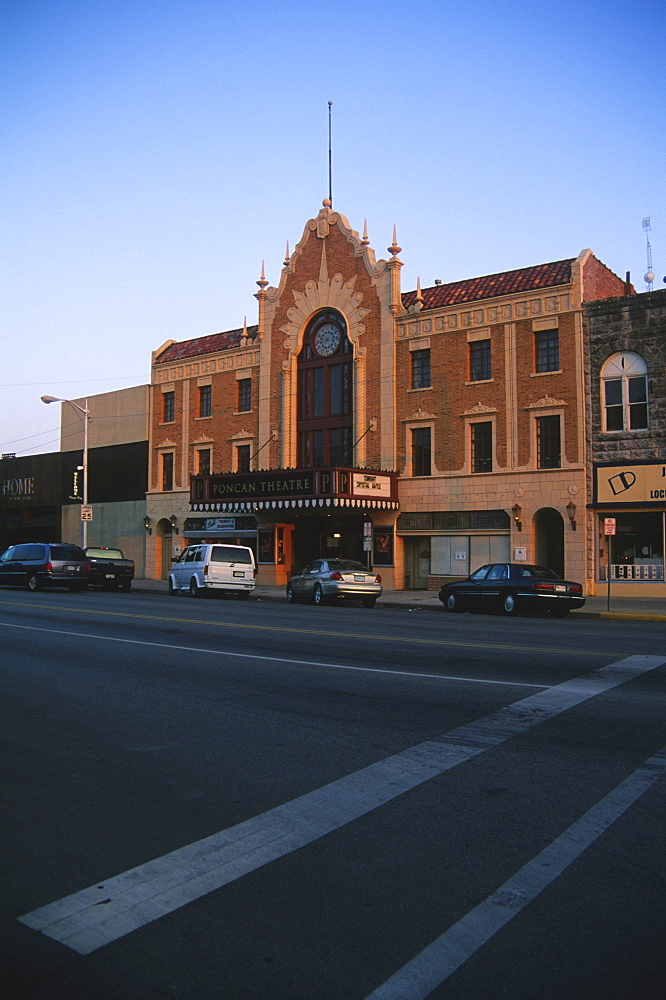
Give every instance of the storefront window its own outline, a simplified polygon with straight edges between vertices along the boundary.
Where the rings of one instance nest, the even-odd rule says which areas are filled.
[[[630,512],[611,515],[616,518],[616,534],[608,537],[608,549],[606,565],[602,565],[602,579],[608,579],[608,561],[611,567],[611,579],[634,580],[664,580],[663,570],[664,514],[660,512]]]

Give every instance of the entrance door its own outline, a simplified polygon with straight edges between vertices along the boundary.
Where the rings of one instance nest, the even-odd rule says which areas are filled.
[[[171,523],[166,519],[161,519],[157,525],[157,533],[161,538],[161,566],[160,579],[167,579],[171,570],[172,560],[172,543],[173,537]]]
[[[428,589],[428,578],[430,574],[431,556],[430,537],[409,538],[405,540],[405,589]]]
[[[564,577],[564,526],[563,519],[559,512],[553,508],[547,507],[537,511],[534,517],[536,549],[536,562],[551,569],[559,575]]]

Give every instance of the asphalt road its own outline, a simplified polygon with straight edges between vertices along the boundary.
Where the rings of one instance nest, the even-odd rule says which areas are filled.
[[[1,938],[3,981],[25,1000],[461,1000],[591,1000],[660,1000],[664,993],[666,700],[664,624],[447,614],[178,598],[155,595],[0,590],[0,727],[3,768]]]

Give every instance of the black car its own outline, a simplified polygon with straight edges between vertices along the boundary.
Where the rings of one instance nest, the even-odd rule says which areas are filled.
[[[78,545],[67,543],[23,543],[9,547],[0,557],[0,584],[25,586],[29,591],[35,591],[44,586],[62,586],[74,591],[83,589],[89,583],[89,561],[82,549]]]
[[[549,611],[554,618],[563,618],[573,609],[582,607],[585,602],[582,584],[562,579],[552,570],[546,567],[521,563],[495,563],[481,566],[465,580],[442,585],[438,597],[450,612],[498,609],[509,615],[524,611]]]

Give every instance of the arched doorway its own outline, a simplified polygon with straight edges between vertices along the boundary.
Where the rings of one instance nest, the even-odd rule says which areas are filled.
[[[559,575],[564,577],[564,523],[561,515],[555,508],[547,507],[537,511],[534,516],[536,564],[547,566]]]
[[[158,568],[159,572],[158,579],[167,579],[172,565],[173,545],[173,530],[170,522],[167,518],[162,518],[157,522],[156,532],[159,542],[157,556],[161,564]]]

